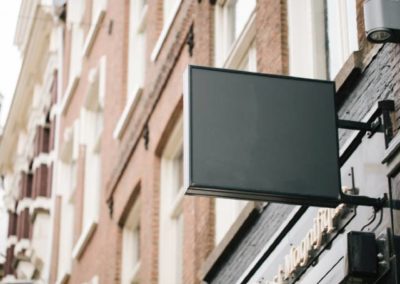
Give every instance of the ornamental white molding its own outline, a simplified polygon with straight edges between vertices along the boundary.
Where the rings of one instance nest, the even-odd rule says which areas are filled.
[[[7,239],[6,247],[8,248],[12,246],[12,245],[16,245],[18,240],[17,239],[17,238],[14,234],[13,236],[9,236]]]
[[[79,83],[80,79],[80,74],[75,74],[71,80],[70,78],[70,80],[64,95],[62,99],[61,106],[61,114],[65,114],[68,108],[72,98]]]
[[[18,258],[21,255],[29,259],[32,255],[31,242],[29,239],[21,239],[16,243],[14,251],[14,256]]]
[[[173,8],[172,7],[173,11],[168,19],[166,19],[165,23],[158,39],[152,52],[150,57],[151,61],[155,62],[157,59],[160,53],[161,49],[165,42],[168,34],[171,29],[182,3],[183,3],[183,0],[177,0]]]
[[[49,153],[41,153],[36,157],[34,158],[32,166],[32,170],[34,171],[39,167],[42,165],[45,165],[49,167],[54,160],[54,151],[53,151]]]
[[[99,32],[102,23],[105,17],[106,12],[107,2],[106,0],[96,0],[100,2],[100,7],[96,15],[94,15],[95,18],[90,28],[85,41],[83,51],[83,57],[87,57],[89,56],[93,46],[95,40]]]
[[[117,122],[116,126],[113,132],[113,138],[117,140],[121,139],[125,131],[130,119],[131,118],[135,108],[143,92],[143,90],[141,87],[137,87],[133,95],[129,97],[127,102],[121,115]]]
[[[77,260],[80,258],[89,242],[90,239],[93,235],[98,224],[96,220],[92,220],[84,229],[81,234],[73,249],[72,254],[73,259]]]
[[[35,220],[37,214],[38,214],[42,213],[47,214],[50,212],[51,206],[51,199],[49,198],[38,196],[40,197],[36,197],[32,202],[30,206],[29,211],[32,217],[33,221]]]
[[[30,198],[24,198],[18,202],[18,204],[17,208],[16,213],[19,214],[24,210],[26,209],[30,209],[31,205],[32,207],[33,200]]]

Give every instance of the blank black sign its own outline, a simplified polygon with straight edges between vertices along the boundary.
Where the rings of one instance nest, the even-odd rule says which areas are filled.
[[[334,101],[335,89],[334,82],[287,77],[194,66],[189,66],[184,79],[186,83],[184,96],[185,128],[185,184],[187,194],[213,196],[321,206],[336,206],[339,200],[340,182],[338,160],[337,119]]]

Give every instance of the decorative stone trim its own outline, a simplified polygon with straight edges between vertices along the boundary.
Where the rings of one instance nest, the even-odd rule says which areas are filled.
[[[49,198],[38,196],[31,204],[29,212],[32,217],[32,221],[33,223],[35,219],[37,214],[41,212],[47,214],[50,212],[51,206],[51,199]]]
[[[22,200],[18,202],[18,204],[16,212],[18,214],[20,214],[24,209],[28,208],[28,210],[31,206],[33,201],[31,198],[23,198]]]
[[[166,40],[168,34],[177,15],[183,1],[184,0],[178,0],[173,8],[173,11],[170,18],[168,19],[164,25],[159,37],[151,54],[150,60],[154,62],[157,59],[163,45]]]
[[[10,236],[7,239],[6,247],[8,248],[12,246],[12,245],[16,245],[18,240],[16,239],[18,238],[14,235]]]
[[[70,273],[69,271],[67,272],[63,272],[59,278],[57,279],[56,284],[66,284],[70,277]]]
[[[95,17],[96,17],[94,22],[91,26],[85,41],[83,51],[83,57],[87,57],[89,56],[93,46],[95,40],[100,29],[102,23],[105,17],[107,1],[105,0],[96,0],[101,2],[102,5],[99,11]]]
[[[86,248],[98,225],[97,221],[92,220],[88,225],[81,234],[73,249],[72,254],[73,259],[78,260],[81,256]]]
[[[32,165],[32,169],[33,171],[35,170],[42,165],[51,166],[49,165],[53,162],[54,152],[50,152],[52,153],[40,153],[34,160]]]
[[[65,114],[68,108],[73,95],[78,85],[80,78],[80,74],[76,74],[69,82],[68,86],[62,99],[61,106],[61,110],[60,108],[61,114]]]
[[[113,132],[113,138],[117,140],[120,139],[123,135],[130,119],[139,99],[143,93],[143,89],[141,87],[137,87],[133,95],[129,97],[124,109],[119,119]]]
[[[14,256],[16,257],[20,257],[23,253],[24,257],[25,257],[29,259],[30,258],[32,253],[31,248],[31,244],[30,240],[26,239],[21,239],[16,243],[14,251]]]

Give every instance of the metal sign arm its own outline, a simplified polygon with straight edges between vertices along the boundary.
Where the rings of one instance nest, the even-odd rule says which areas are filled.
[[[368,132],[370,132],[368,137],[372,137],[377,132],[383,132],[385,137],[385,146],[387,147],[393,136],[393,132],[392,123],[390,117],[390,113],[394,111],[394,100],[384,100],[378,102],[378,106],[377,109],[368,122],[361,122],[346,120],[338,120],[338,128],[354,130],[358,130],[359,132],[353,141],[339,159],[339,164],[341,168],[344,164],[357,148],[361,144],[363,136]],[[384,207],[389,207],[388,198],[386,194],[381,198],[374,198],[363,196],[348,195],[341,191],[340,192],[340,202],[352,205],[372,206],[377,210],[381,209]]]

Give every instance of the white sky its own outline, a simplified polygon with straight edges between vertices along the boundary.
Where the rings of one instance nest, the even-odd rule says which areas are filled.
[[[0,1],[0,92],[4,97],[4,103],[1,110],[0,119],[0,125],[4,126],[7,117],[8,111],[14,92],[16,82],[18,78],[21,61],[17,47],[13,43],[16,25],[18,17],[19,6],[21,0],[9,0],[7,1]]]

